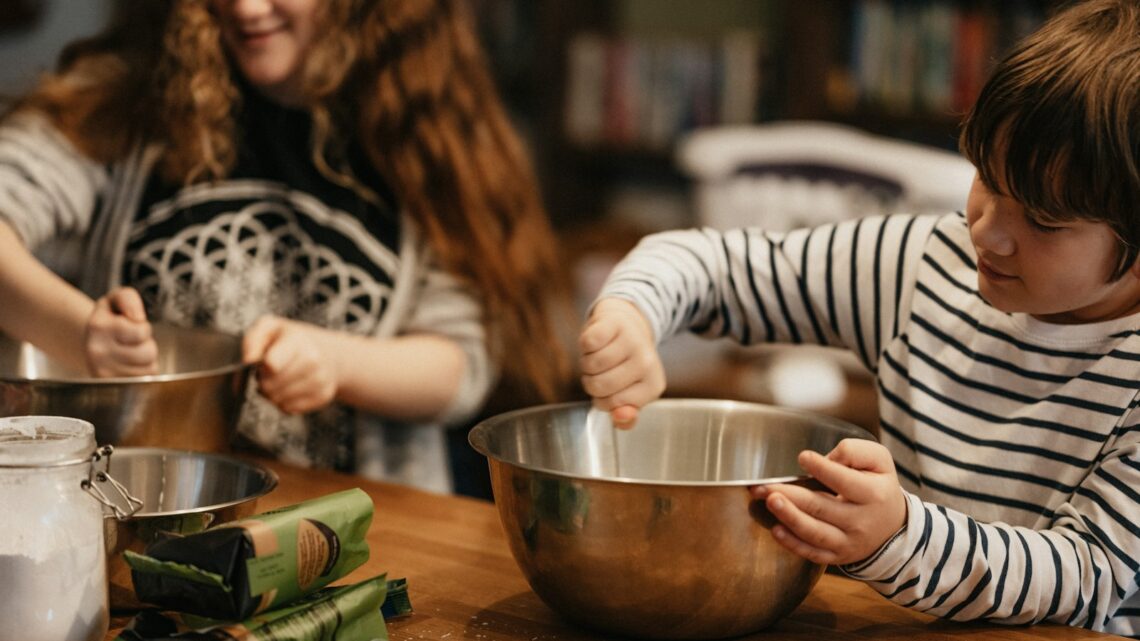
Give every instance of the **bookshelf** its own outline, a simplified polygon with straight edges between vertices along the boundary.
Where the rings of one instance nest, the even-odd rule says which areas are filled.
[[[557,226],[577,225],[605,217],[614,190],[632,182],[662,189],[684,189],[684,180],[673,166],[672,147],[678,137],[696,126],[784,119],[818,119],[846,123],[877,133],[953,149],[959,122],[992,64],[1014,40],[1034,29],[1059,0],[472,0],[508,101],[532,144],[549,207]]]

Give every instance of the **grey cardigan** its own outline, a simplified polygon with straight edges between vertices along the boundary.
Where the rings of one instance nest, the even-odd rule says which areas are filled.
[[[95,299],[120,284],[127,236],[145,185],[160,151],[157,146],[139,146],[125,159],[109,166],[95,162],[78,151],[44,116],[19,113],[0,123],[0,216],[41,259]],[[488,353],[480,300],[470,288],[459,287],[454,276],[436,267],[427,244],[407,214],[402,219],[400,262],[389,308],[373,334],[378,338],[414,333],[437,333],[458,342],[467,356],[467,367],[460,388],[448,406],[441,409],[433,426],[397,425],[361,415],[357,423],[357,462],[360,473],[442,491],[450,487],[440,427],[468,419],[479,409],[499,374]]]

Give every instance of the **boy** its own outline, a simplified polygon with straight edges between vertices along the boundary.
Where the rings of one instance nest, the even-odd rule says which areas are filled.
[[[868,218],[778,235],[757,230],[666,232],[645,239],[612,273],[579,339],[584,388],[620,424],[632,425],[638,408],[662,394],[665,379],[654,343],[683,330],[749,342],[812,342],[851,348],[878,378],[881,443],[848,440],[826,455],[803,452],[799,464],[836,494],[783,485],[752,489],[781,523],[772,533],[787,548],[817,562],[834,564],[900,604],[954,620],[990,619],[1011,623],[1050,621],[1127,635],[1140,634],[1140,434],[1137,390],[1140,386],[1140,264],[1140,3],[1124,0],[1090,0],[1058,13],[1000,63],[965,122],[960,148],[978,169],[965,214]]]

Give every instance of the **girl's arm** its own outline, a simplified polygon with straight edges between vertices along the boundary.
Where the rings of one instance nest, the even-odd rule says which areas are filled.
[[[75,369],[98,375],[136,375],[154,373],[156,349],[141,304],[132,290],[117,290],[95,301],[56,274],[36,258],[32,249],[51,238],[83,235],[90,229],[99,199],[109,184],[107,168],[85,156],[42,115],[31,111],[13,114],[0,125],[0,314],[0,330],[35,345],[56,360]]]
[[[357,335],[273,316],[266,316],[258,320],[244,335],[244,361],[258,363],[258,382],[260,392],[286,413],[304,413],[319,409],[335,400],[384,417],[411,422],[431,421],[453,402],[466,369],[466,357],[457,343],[443,336],[426,334],[384,338]]]
[[[259,363],[259,390],[285,412],[302,413],[316,410],[335,400],[383,417],[412,422],[431,421],[455,424],[479,410],[496,378],[496,369],[491,363],[482,318],[482,307],[474,293],[452,276],[440,270],[428,270],[416,292],[410,317],[395,337],[361,336],[276,317],[262,317],[244,334],[244,361]]]
[[[55,360],[81,371],[86,371],[86,324],[95,309],[95,302],[42,264],[25,246],[10,225],[0,220],[0,302],[0,330],[14,338],[34,344]]]

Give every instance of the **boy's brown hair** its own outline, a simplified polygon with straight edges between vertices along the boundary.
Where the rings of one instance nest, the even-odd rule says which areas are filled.
[[[1112,280],[1119,278],[1134,264],[1140,252],[1140,3],[1136,0],[1087,0],[1062,9],[1034,33],[1020,42],[996,67],[966,119],[959,140],[961,151],[978,169],[981,180],[992,190],[1001,184],[1040,221],[1092,220],[1109,224],[1120,240],[1117,265]]]

